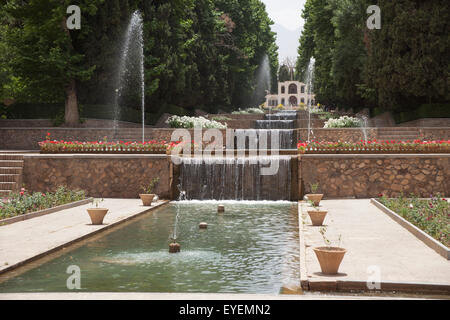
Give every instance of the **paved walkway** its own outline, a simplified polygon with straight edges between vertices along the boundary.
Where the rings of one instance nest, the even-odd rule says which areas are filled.
[[[149,210],[149,207],[143,207],[140,199],[107,199],[98,206],[110,209],[104,219],[104,225],[98,226],[91,225],[90,218],[86,210],[92,206],[91,204],[84,205],[24,221],[8,225],[0,226],[0,273],[31,259],[35,258],[45,253],[56,249],[70,242],[94,233]],[[151,207],[156,207],[166,202],[160,201]]]
[[[319,227],[313,227],[309,217],[306,212],[307,204],[303,202],[299,207],[302,213],[304,241],[306,245],[306,257],[304,266],[310,286],[319,288],[328,282],[332,286],[334,282],[344,281],[349,283],[353,281],[366,284],[370,275],[374,275],[370,269],[379,271],[383,289],[383,284],[402,283],[423,284],[433,284],[450,285],[450,262],[430,248],[376,207],[368,200],[330,200],[322,201],[321,205],[329,211],[323,224],[328,225],[326,235],[329,240],[333,241],[333,246],[337,246],[339,235],[343,236],[341,246],[348,250],[344,257],[337,276],[324,276],[321,272],[320,266],[312,248],[325,245],[322,236],[319,232]]]
[[[312,294],[298,295],[275,295],[253,294],[233,294],[189,293],[103,293],[16,293],[0,294],[0,300],[176,300],[195,300],[199,301],[204,300],[235,301],[258,300],[262,301],[279,300],[387,300],[398,299],[402,300],[407,299],[424,299],[422,298],[399,297],[367,296]]]

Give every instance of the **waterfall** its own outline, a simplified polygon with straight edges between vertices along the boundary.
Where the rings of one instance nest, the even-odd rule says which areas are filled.
[[[243,149],[247,150],[252,149],[272,149],[271,140],[272,142],[272,134],[278,135],[279,139],[279,148],[275,148],[282,150],[295,149],[295,145],[294,130],[274,129],[261,129],[257,130],[253,129],[235,129],[235,139],[234,144],[236,147],[236,149]],[[245,145],[243,146],[239,145],[239,137],[244,137],[245,141]],[[266,145],[263,141],[267,141]]]
[[[180,181],[181,189],[185,191],[187,200],[287,200],[291,200],[291,157],[287,156],[268,156],[264,157],[228,158],[227,157],[219,158],[214,157],[206,158],[182,158],[180,168]],[[276,175],[262,175],[260,170],[271,165],[272,161],[279,161],[279,168]]]
[[[294,120],[257,120],[256,123],[256,129],[294,129]],[[273,117],[275,116],[274,114]]]

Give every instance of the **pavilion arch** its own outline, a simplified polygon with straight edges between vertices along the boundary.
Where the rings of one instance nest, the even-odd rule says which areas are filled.
[[[297,94],[298,90],[297,85],[293,83],[289,85],[288,94]]]
[[[290,106],[297,106],[298,104],[298,102],[297,97],[293,96],[292,95],[289,99]]]

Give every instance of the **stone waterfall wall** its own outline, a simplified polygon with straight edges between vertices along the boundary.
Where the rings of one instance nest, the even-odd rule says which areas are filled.
[[[428,197],[432,194],[440,193],[443,197],[450,195],[450,155],[429,154],[411,155],[304,155],[299,158],[299,176],[300,192],[299,199],[306,193],[310,193],[310,183],[320,183],[319,191],[324,194],[324,198],[363,198],[378,197],[380,193],[390,196],[397,196],[402,193],[406,196],[412,193],[422,197]]]
[[[154,177],[159,177],[160,181],[154,192],[164,199],[170,199],[170,163],[165,155],[53,155],[49,156],[43,155],[24,155],[23,182],[28,190],[34,192],[40,192],[55,191],[58,186],[65,185],[72,189],[86,190],[88,196],[110,198],[138,198],[140,193],[142,193],[141,186],[149,183]]]
[[[390,155],[377,154],[371,155],[358,155],[344,154],[342,155],[311,155],[293,156],[291,162],[291,193],[290,200],[294,201],[303,198],[304,194],[310,192],[310,183],[320,183],[320,190],[326,198],[365,198],[376,197],[381,193],[391,196],[414,193],[423,197],[439,193],[444,196],[450,196],[450,154],[420,154],[410,155],[406,154]],[[54,191],[59,185],[65,185],[72,189],[85,189],[88,195],[94,197],[137,198],[140,191],[140,186],[151,181],[155,177],[162,179],[155,192],[165,199],[177,198],[177,186],[179,182],[180,168],[172,164],[169,157],[162,155],[36,155],[24,155],[23,182],[28,190],[37,192]],[[267,179],[263,189],[272,183],[272,179]]]

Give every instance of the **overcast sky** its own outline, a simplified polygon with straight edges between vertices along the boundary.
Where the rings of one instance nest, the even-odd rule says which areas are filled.
[[[306,0],[262,0],[262,2],[266,4],[267,11],[271,19],[276,23],[280,24],[288,29],[293,30],[303,27],[303,22],[301,17],[301,13],[305,4]]]
[[[272,30],[277,33],[277,44],[279,48],[279,61],[282,63],[286,57],[295,58],[298,54],[299,39],[304,22],[301,16],[306,0],[261,0],[265,5],[270,18],[276,23],[272,26]]]

